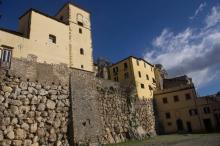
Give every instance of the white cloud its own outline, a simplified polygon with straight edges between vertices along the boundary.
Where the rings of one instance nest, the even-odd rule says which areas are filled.
[[[220,7],[213,7],[210,15],[206,18],[205,23],[206,21],[206,26],[207,28],[212,27],[218,24],[219,24],[220,20]]]
[[[152,43],[153,50],[144,54],[144,58],[154,63],[159,63],[164,65],[168,72],[171,76],[175,76],[179,75],[186,74],[192,77],[195,84],[199,87],[218,78],[220,81],[220,77],[216,75],[220,70],[220,19],[213,19],[216,18],[220,18],[220,9],[217,7],[213,7],[210,14],[207,15],[204,21],[205,22],[203,27],[199,29],[188,27],[183,32],[175,33],[167,29],[164,29],[159,36],[154,39]]]
[[[203,11],[203,10],[206,5],[205,1],[204,3],[201,3],[195,12],[193,16],[192,16],[188,18],[192,20],[195,19],[198,14],[202,11]]]

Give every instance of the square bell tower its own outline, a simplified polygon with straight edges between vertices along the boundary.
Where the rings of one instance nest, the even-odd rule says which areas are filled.
[[[69,28],[69,65],[71,68],[75,68],[93,72],[93,55],[92,41],[91,28],[90,13],[84,9],[71,3],[66,3],[60,10],[55,17],[60,21],[64,22]]]

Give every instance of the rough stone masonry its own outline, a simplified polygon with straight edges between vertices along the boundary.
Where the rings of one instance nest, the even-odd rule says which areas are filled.
[[[123,142],[129,139],[141,139],[147,136],[155,135],[155,129],[153,107],[151,100],[137,100],[136,95],[132,92],[128,91],[126,86],[110,81],[96,78],[93,73],[74,69],[70,69],[64,65],[51,65],[33,62],[22,59],[17,60],[13,59],[11,69],[6,72],[0,69],[0,119],[0,146],[7,146],[11,145],[18,146],[63,146],[84,144],[87,145],[94,145]]]
[[[99,143],[103,144],[114,143],[118,143],[123,142],[129,139],[142,139],[146,137],[155,135],[155,124],[152,101],[150,100],[138,100],[136,93],[133,89],[125,84],[121,84],[114,82],[97,78],[89,72],[84,72],[77,70],[72,70],[70,82],[71,94],[73,128],[73,132],[74,142],[81,144],[88,144]]]
[[[44,85],[36,81],[22,81],[20,78],[16,77],[5,76],[1,81],[0,90],[1,88],[0,95],[0,146],[40,146],[54,146],[52,145],[61,146],[65,146],[69,145],[68,142],[67,135],[68,117],[70,104],[69,99],[69,93],[68,86],[54,85]]]

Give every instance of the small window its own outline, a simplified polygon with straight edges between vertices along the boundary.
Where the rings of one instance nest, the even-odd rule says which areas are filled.
[[[141,88],[144,89],[145,88],[144,84],[141,84]]]
[[[139,60],[136,60],[137,65],[139,66]]]
[[[149,77],[146,73],[146,79],[149,80]]]
[[[189,94],[185,94],[185,98],[186,100],[190,100],[191,99],[191,95],[188,93]]]
[[[124,69],[126,70],[128,67],[127,63],[124,63]]]
[[[138,74],[141,79],[141,73],[142,72],[138,71]]]
[[[50,34],[49,37],[49,42],[56,44],[56,36]]]
[[[79,33],[82,34],[82,30],[83,29],[79,28]]]
[[[153,77],[152,79],[153,83],[156,83],[155,79]]]
[[[10,48],[4,47],[2,51],[0,48],[0,56],[1,54],[0,58],[1,60],[0,61],[6,62],[10,62],[11,61],[12,51]]]
[[[116,74],[118,73],[118,67],[114,67],[113,69],[113,73]]]
[[[166,114],[165,113],[166,119],[170,119],[171,118],[171,114],[168,112]]]
[[[166,104],[168,103],[168,101],[166,97],[163,98],[163,103]]]
[[[4,48],[1,49],[0,47],[0,67],[6,68],[10,68],[10,66],[12,55],[12,48],[11,47],[3,46],[2,47]]]
[[[174,102],[178,102],[179,101],[179,97],[177,96],[178,95],[174,96]]]
[[[83,23],[79,21],[78,20],[78,25],[83,26]]]
[[[124,78],[127,79],[129,78],[129,73],[127,71],[124,75]]]
[[[144,66],[146,69],[146,63],[144,61]]]
[[[210,108],[208,107],[204,107],[203,110],[205,114],[209,114],[210,112]]]
[[[189,111],[189,115],[192,116],[199,114],[198,113],[197,109],[190,109]]]
[[[80,54],[83,55],[84,55],[84,49],[82,47],[80,50]]]
[[[84,67],[82,64],[81,66],[82,70]]]
[[[167,123],[168,126],[172,126],[172,123],[170,122]]]

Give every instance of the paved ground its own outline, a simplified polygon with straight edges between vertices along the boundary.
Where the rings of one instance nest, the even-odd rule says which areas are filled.
[[[195,134],[177,135],[171,135],[157,136],[157,137],[142,141],[131,141],[131,142],[114,145],[106,145],[109,146],[220,146],[220,133],[216,134]]]

